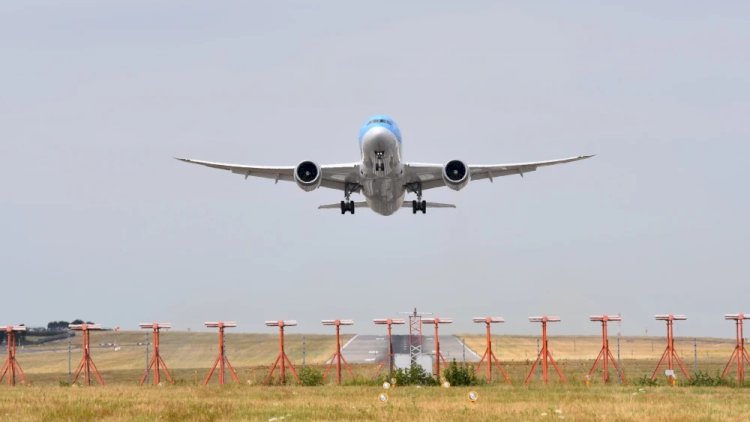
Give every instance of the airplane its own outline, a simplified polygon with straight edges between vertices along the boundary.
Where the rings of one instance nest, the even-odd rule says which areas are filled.
[[[348,212],[354,214],[356,208],[369,208],[376,213],[386,216],[391,215],[400,209],[411,207],[413,214],[421,211],[424,215],[428,208],[456,208],[453,204],[434,203],[423,200],[423,191],[444,186],[456,191],[463,189],[471,181],[489,179],[491,183],[497,177],[517,174],[521,176],[540,167],[571,162],[589,158],[594,155],[586,155],[554,160],[508,164],[482,165],[469,165],[460,160],[455,159],[443,164],[412,163],[403,161],[401,132],[395,120],[387,115],[373,115],[359,129],[359,139],[361,158],[359,162],[345,164],[319,165],[312,161],[304,161],[295,166],[260,166],[220,163],[175,157],[181,161],[229,171],[242,175],[271,179],[275,181],[294,181],[303,190],[309,192],[322,187],[343,191],[345,199],[338,204],[321,205],[318,209],[340,209],[342,215]],[[352,201],[350,196],[355,193],[362,194],[366,201]],[[416,200],[409,201],[405,200],[406,193],[416,193]]]

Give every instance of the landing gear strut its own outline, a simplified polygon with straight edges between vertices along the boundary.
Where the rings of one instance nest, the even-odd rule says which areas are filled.
[[[355,202],[350,200],[350,196],[353,191],[357,189],[357,185],[353,184],[347,183],[344,190],[345,196],[345,201],[341,201],[340,205],[341,207],[341,213],[342,215],[349,211],[353,215],[355,212]]]

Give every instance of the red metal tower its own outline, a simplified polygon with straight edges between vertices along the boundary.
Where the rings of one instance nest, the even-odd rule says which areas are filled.
[[[486,317],[476,317],[472,318],[473,322],[478,323],[484,323],[486,326],[486,349],[481,359],[476,367],[478,371],[485,359],[486,359],[486,376],[487,382],[492,382],[492,368],[494,363],[507,384],[511,384],[509,378],[496,357],[492,349],[491,328],[491,324],[496,323],[505,323],[504,318],[488,316]]]
[[[341,363],[343,362],[351,377],[354,377],[351,369],[341,353],[340,330],[340,326],[345,325],[353,325],[354,321],[349,319],[341,320],[335,319],[337,320],[322,320],[322,325],[332,325],[336,327],[336,351],[332,357],[324,373],[324,378],[326,378],[328,373],[335,363],[336,367],[337,384],[341,385]]]
[[[235,371],[226,355],[225,348],[224,332],[225,328],[230,328],[237,327],[236,322],[227,322],[220,321],[216,322],[205,322],[204,325],[210,328],[218,328],[219,334],[218,342],[219,348],[219,353],[212,367],[204,380],[204,385],[208,384],[218,364],[219,368],[218,379],[219,385],[224,385],[225,369],[225,365],[229,368],[231,377],[235,383],[239,383],[239,379]]]
[[[608,383],[610,379],[609,372],[609,363],[611,362],[617,372],[621,382],[624,383],[625,381],[624,375],[615,358],[609,349],[608,334],[608,321],[620,321],[623,319],[618,315],[608,315],[604,315],[590,316],[590,321],[600,321],[602,326],[602,347],[595,361],[588,374],[589,379],[597,367],[600,360],[602,361],[602,368],[603,382]]]
[[[101,324],[69,324],[69,329],[82,332],[83,356],[74,374],[72,381],[75,384],[82,370],[84,373],[84,383],[87,385],[91,385],[91,370],[93,369],[94,374],[98,383],[101,385],[105,385],[104,381],[101,376],[91,356],[90,347],[90,336],[89,331],[97,331],[102,329]]]
[[[433,313],[425,312],[417,312],[416,306],[412,312],[402,312],[400,313],[408,315],[409,323],[409,351],[411,364],[415,366],[418,356],[422,354],[423,348],[422,317]]]
[[[423,318],[422,321],[423,324],[434,324],[434,340],[435,370],[436,379],[440,380],[440,361],[447,362],[443,356],[440,352],[439,331],[439,326],[442,324],[449,324],[453,322],[453,319],[435,317],[433,318]]]
[[[15,326],[9,325],[4,327],[0,327],[0,330],[5,331],[7,344],[7,357],[0,371],[0,381],[1,383],[7,373],[8,377],[7,382],[8,386],[15,386],[16,382],[16,375],[19,375],[22,383],[26,383],[26,377],[20,365],[16,359],[16,332],[26,332],[26,326]]]
[[[684,315],[663,314],[665,315],[656,315],[654,319],[666,321],[667,329],[667,346],[652,375],[651,379],[655,381],[659,368],[666,359],[668,365],[669,375],[667,376],[674,378],[674,362],[677,362],[678,365],[686,379],[690,378],[681,358],[679,356],[674,345],[673,322],[677,320],[685,320],[688,318]]]
[[[295,368],[289,359],[285,352],[284,345],[284,327],[297,325],[297,320],[279,320],[277,321],[264,321],[267,326],[279,326],[279,346],[280,350],[278,356],[271,367],[265,382],[267,385],[271,380],[278,364],[279,367],[279,378],[281,386],[285,384],[286,376],[285,374],[286,370],[286,364],[288,364],[291,371],[298,384],[300,380]]]
[[[140,385],[144,384],[150,371],[153,370],[153,385],[160,385],[160,370],[163,369],[168,381],[173,384],[174,382],[166,364],[160,354],[160,330],[172,328],[170,323],[162,323],[154,322],[152,323],[142,323],[138,325],[142,329],[152,329],[152,334],[153,352],[149,364],[140,381]]]
[[[387,319],[374,319],[373,322],[378,325],[387,325],[387,338],[389,347],[388,350],[388,355],[389,375],[393,374],[394,356],[392,337],[392,325],[401,325],[405,324],[405,320],[401,319],[393,319],[389,318]],[[384,359],[378,367],[378,372],[379,374],[384,365],[386,361]]]
[[[743,323],[744,319],[750,319],[750,315],[740,313],[736,314],[725,314],[725,320],[734,320],[736,323],[736,338],[737,344],[729,360],[722,373],[722,379],[729,371],[732,363],[736,360],[737,368],[737,380],[738,386],[742,386],[744,383],[745,363],[750,364],[750,358],[744,344]]]
[[[559,377],[561,382],[566,382],[566,379],[558,367],[553,358],[548,346],[547,327],[547,322],[559,322],[561,321],[560,317],[554,316],[535,316],[533,317],[529,317],[529,322],[540,322],[542,325],[542,346],[537,358],[525,380],[525,384],[529,383],[532,376],[537,365],[541,362],[543,382],[546,384],[548,383],[548,362],[552,364]]]

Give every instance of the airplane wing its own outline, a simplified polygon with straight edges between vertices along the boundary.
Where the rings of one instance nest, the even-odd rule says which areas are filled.
[[[202,165],[208,167],[230,171],[233,173],[243,175],[246,179],[250,176],[271,179],[278,183],[279,180],[284,181],[294,181],[294,174],[295,166],[256,166],[222,163],[197,160],[176,157],[176,159],[184,162]],[[359,163],[349,163],[347,164],[321,165],[321,186],[324,187],[339,190],[344,190],[347,183],[358,185]],[[349,189],[353,192],[357,192],[358,189]]]
[[[586,159],[594,155],[586,155],[554,160],[521,163],[486,165],[469,165],[471,181],[484,179],[488,179],[492,182],[495,177],[497,177],[517,174],[522,176],[526,173],[534,171],[539,167],[561,164]],[[442,174],[444,165],[440,164],[406,163],[405,166],[405,171],[407,175],[407,181],[406,185],[409,190],[413,191],[410,186],[420,184],[422,190],[430,189],[445,186]]]

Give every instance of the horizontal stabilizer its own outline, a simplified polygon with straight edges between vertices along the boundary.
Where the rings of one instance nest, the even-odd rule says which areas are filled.
[[[452,204],[441,203],[426,201],[427,208],[456,208],[456,205]],[[402,208],[412,208],[412,202],[410,201],[404,201],[402,205]]]
[[[427,208],[456,208],[456,205],[452,204],[440,203],[427,201]],[[334,204],[328,204],[320,205],[317,209],[341,209],[341,203],[332,203]],[[360,201],[355,203],[355,208],[369,208],[368,202]],[[412,208],[412,202],[407,200],[402,203],[402,208]]]
[[[330,204],[321,205],[317,208],[319,209],[341,209],[341,204],[339,203],[333,203],[335,204]],[[369,208],[368,203],[363,201],[361,202],[355,202],[355,208]]]

